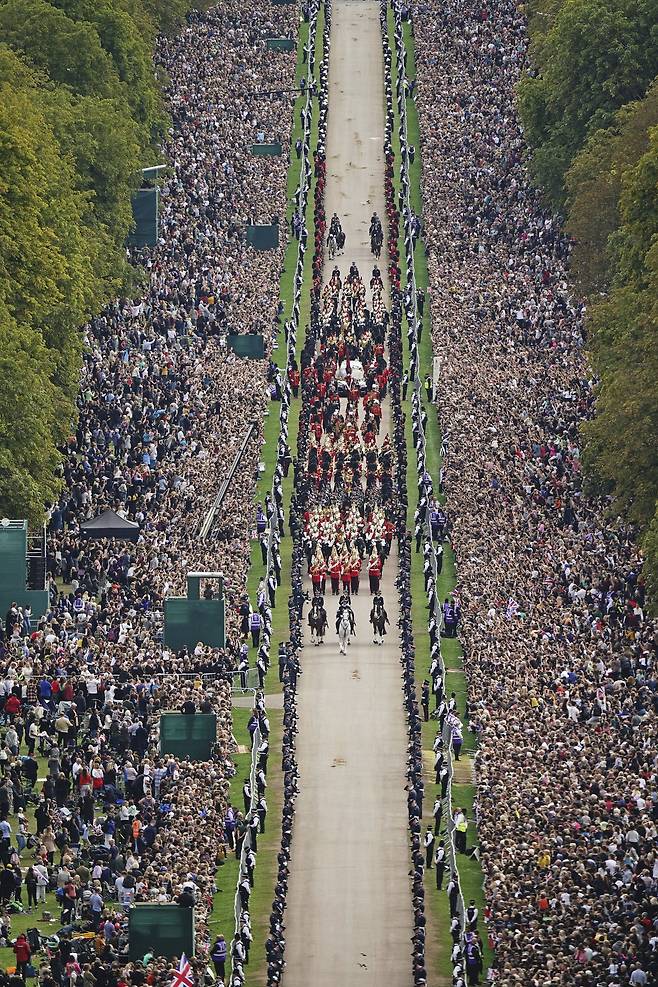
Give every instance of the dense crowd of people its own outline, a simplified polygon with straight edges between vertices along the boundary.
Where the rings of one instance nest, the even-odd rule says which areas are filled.
[[[238,359],[225,345],[228,334],[262,332],[269,350],[279,315],[277,289],[283,249],[257,252],[246,244],[245,226],[286,212],[287,157],[250,156],[250,145],[272,136],[289,146],[292,118],[289,91],[294,76],[295,54],[268,51],[266,38],[295,35],[297,19],[286,5],[264,13],[256,7],[229,3],[192,17],[185,31],[158,44],[158,63],[168,75],[167,94],[173,125],[167,150],[173,169],[162,190],[159,244],[135,258],[145,266],[149,279],[144,298],[120,300],[88,327],[76,433],[70,437],[64,466],[65,496],[52,510],[50,549],[54,575],[76,581],[92,595],[112,584],[110,618],[120,619],[135,591],[147,590],[157,615],[162,597],[182,591],[187,570],[223,570],[230,595],[242,591],[251,517],[246,508],[252,496],[262,437],[262,421],[270,395],[265,362]],[[136,547],[105,545],[91,549],[77,536],[80,522],[108,507],[141,527]],[[219,567],[217,547],[198,540],[198,531],[252,420],[259,426],[228,491],[216,523],[223,541]],[[273,96],[253,95],[250,90],[272,92]]]
[[[325,55],[320,73],[311,333],[286,382],[273,381],[264,362],[240,361],[225,347],[228,333],[262,332],[269,350],[279,313],[276,293],[283,250],[257,253],[245,244],[245,226],[285,214],[287,160],[248,155],[249,145],[272,138],[289,145],[294,55],[267,50],[266,37],[295,36],[298,8],[228,0],[159,45],[158,66],[166,72],[172,122],[158,246],[137,256],[149,276],[144,298],[121,299],[88,327],[77,424],[64,463],[65,494],[52,509],[49,526],[49,612],[35,626],[17,606],[7,612],[0,643],[4,732],[0,754],[0,900],[41,908],[48,890],[56,890],[64,933],[39,974],[46,987],[170,984],[169,962],[125,963],[126,912],[135,901],[173,902],[196,909],[200,975],[209,955],[221,980],[228,950],[222,936],[212,943],[208,924],[219,867],[249,833],[250,853],[266,811],[228,804],[232,762],[230,679],[251,643],[266,662],[258,639],[277,581],[252,609],[244,595],[263,416],[273,390],[301,388],[302,402],[290,530],[294,538],[289,642],[279,652],[284,694],[284,808],[276,887],[266,948],[269,984],[282,979],[285,952],[284,915],[297,783],[295,702],[306,572],[318,591],[359,592],[359,571],[366,561],[373,593],[393,537],[398,536],[401,661],[409,736],[407,786],[412,859],[414,984],[426,983],[424,869],[431,864],[435,843],[422,832],[424,786],[409,577],[413,542],[406,528],[406,446],[402,408],[400,216],[393,185],[391,62],[387,62],[386,196],[391,315],[386,312],[378,267],[367,286],[356,268],[323,284],[325,157],[330,4],[325,5]],[[459,580],[455,599],[428,615],[435,645],[440,622],[464,641],[470,727],[477,732],[478,825],[487,897],[487,926],[497,983],[590,987],[648,983],[658,975],[657,625],[646,617],[641,561],[621,518],[611,521],[582,487],[578,426],[594,404],[584,347],[584,309],[567,291],[568,241],[526,178],[513,90],[527,55],[523,13],[509,0],[451,0],[438,8],[416,0],[412,7],[418,70],[416,93],[423,144],[423,234],[428,254],[434,347],[443,359],[436,398],[448,448],[442,478]],[[229,647],[169,651],[162,644],[162,600],[182,591],[188,570],[218,570],[226,577]],[[217,713],[214,759],[204,765],[157,752],[159,712]],[[259,423],[217,519],[220,544],[200,541],[198,530],[251,421]],[[248,905],[255,863],[248,853],[240,877],[241,925],[231,951],[233,987],[243,984],[251,937]],[[79,524],[107,507],[140,526],[136,543],[84,540]],[[479,979],[477,915],[453,925],[455,978]],[[264,741],[254,805],[264,802],[268,726],[260,696],[253,717]],[[459,757],[461,724],[438,694],[454,752]],[[69,938],[80,925],[95,932],[93,952],[77,953]],[[393,399],[392,437],[380,435],[381,402],[389,389]],[[35,945],[18,940],[17,974],[24,977]],[[459,878],[452,872],[447,883],[453,924],[459,910]],[[433,497],[431,481],[419,475],[419,497]],[[417,435],[422,412],[414,404],[412,434]]]
[[[505,0],[485,4],[458,0],[436,7],[419,0],[412,5],[418,76],[415,92],[423,146],[424,235],[428,257],[434,350],[442,359],[436,399],[447,444],[443,481],[456,557],[471,727],[477,731],[478,824],[488,906],[488,934],[495,953],[495,978],[501,984],[590,986],[652,983],[658,975],[657,741],[656,624],[646,616],[641,560],[627,526],[583,488],[579,424],[593,409],[592,381],[584,353],[584,309],[568,289],[569,242],[528,181],[523,163],[525,147],[514,104],[516,82],[527,58],[526,24],[521,7]]]
[[[453,983],[458,987],[478,982],[483,969],[483,948],[478,911],[472,902],[464,906],[456,854],[466,851],[467,818],[461,808],[452,806],[449,786],[453,769],[453,757],[458,760],[462,742],[462,725],[454,697],[445,695],[445,669],[441,656],[440,633],[455,630],[458,622],[452,600],[441,606],[436,593],[436,574],[441,572],[441,543],[446,534],[447,518],[439,506],[425,459],[423,435],[428,419],[413,385],[410,408],[406,404],[407,383],[419,371],[419,337],[414,329],[412,294],[403,282],[398,243],[403,235],[407,266],[411,266],[415,219],[405,208],[409,177],[405,164],[408,156],[403,123],[400,130],[401,160],[395,161],[392,144],[396,105],[402,120],[405,100],[402,24],[397,11],[394,19],[396,52],[395,64],[388,37],[388,3],[383,0],[380,11],[385,75],[386,113],[385,157],[387,164],[385,180],[389,261],[393,298],[389,344],[391,357],[394,440],[397,458],[399,572],[398,577],[400,648],[407,726],[409,735],[406,790],[409,820],[413,910],[412,973],[414,985],[426,985],[428,978],[426,951],[428,929],[426,909],[427,876],[433,868],[436,877],[430,894],[445,893],[449,906]],[[429,677],[420,684],[416,670],[414,624],[412,616],[412,545],[415,537],[417,554],[422,547],[430,658]],[[436,789],[432,813],[433,822],[422,831],[424,808],[433,791],[424,780],[422,720],[429,721],[431,693],[438,722],[433,748]],[[408,454],[405,421],[409,413],[416,470],[415,529],[413,535],[406,529],[410,494],[406,485]],[[403,372],[402,325],[403,313],[407,315],[409,373]],[[395,177],[401,178],[401,196],[396,196]],[[448,929],[434,930],[432,934],[445,936]]]
[[[163,74],[173,124],[165,151],[171,167],[162,189],[159,242],[132,257],[147,276],[143,297],[120,299],[87,327],[77,426],[66,445],[63,495],[51,511],[48,535],[49,611],[38,621],[14,605],[6,615],[0,642],[4,731],[0,754],[1,899],[4,907],[26,890],[29,907],[42,905],[46,891],[56,889],[61,911],[61,942],[38,974],[47,987],[61,987],[83,977],[87,986],[171,982],[170,962],[152,958],[125,965],[126,914],[135,901],[172,902],[196,909],[197,958],[193,970],[203,976],[210,943],[209,920],[221,865],[239,830],[262,822],[258,811],[245,816],[228,805],[232,762],[231,676],[248,650],[253,612],[261,615],[263,632],[270,638],[267,596],[251,608],[244,596],[263,418],[271,395],[266,361],[238,360],[225,343],[229,334],[262,333],[269,354],[279,326],[278,285],[285,241],[274,251],[255,252],[246,242],[246,224],[267,223],[286,212],[288,157],[250,156],[251,145],[273,139],[290,146],[296,54],[269,50],[267,38],[297,36],[297,7],[229,2],[191,16],[180,35],[159,41],[156,66]],[[163,600],[183,592],[189,570],[223,571],[227,608],[227,648],[198,646],[175,651],[163,645]],[[210,761],[202,763],[159,753],[158,717],[162,710],[216,714],[218,726]],[[137,541],[85,540],[79,525],[107,508],[139,526]],[[214,524],[219,537],[204,543],[198,533],[251,421],[258,424]],[[70,939],[82,928],[97,933],[88,953],[77,955]],[[244,927],[234,946],[232,984],[240,984],[240,954],[249,930]],[[17,949],[18,972],[22,976],[39,943]],[[267,658],[267,639],[257,650],[259,659]],[[263,710],[255,710],[264,733]]]

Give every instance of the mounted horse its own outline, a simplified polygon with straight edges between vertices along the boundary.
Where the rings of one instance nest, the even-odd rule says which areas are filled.
[[[379,604],[374,604],[371,610],[370,617],[370,622],[373,628],[373,644],[383,645],[383,638],[386,633],[386,624],[390,623],[387,613],[383,605]]]
[[[340,653],[345,655],[347,646],[351,643],[351,636],[355,631],[355,621],[353,612],[351,607],[347,606],[338,611],[336,622],[336,628],[339,640]]]
[[[311,633],[311,639],[316,646],[320,644],[324,643],[324,636],[326,632],[328,622],[325,608],[316,601],[314,602],[308,616],[308,622]]]
[[[371,251],[376,258],[380,258],[383,242],[383,235],[381,227],[378,227],[371,232]]]

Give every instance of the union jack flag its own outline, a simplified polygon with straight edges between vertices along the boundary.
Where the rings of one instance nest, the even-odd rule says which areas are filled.
[[[194,980],[191,968],[190,963],[185,954],[183,953],[180,958],[178,970],[173,972],[171,984],[171,987],[194,987]]]

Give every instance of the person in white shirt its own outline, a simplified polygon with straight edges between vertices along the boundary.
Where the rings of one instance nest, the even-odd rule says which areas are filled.
[[[36,893],[37,903],[46,901],[46,893],[49,883],[49,877],[47,867],[43,864],[35,864],[33,868],[37,881],[37,886]]]

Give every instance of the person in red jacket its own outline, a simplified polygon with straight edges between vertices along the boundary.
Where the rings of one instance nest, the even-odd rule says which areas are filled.
[[[4,707],[4,712],[13,719],[13,717],[19,713],[21,709],[21,701],[15,694],[11,693],[6,699]]]
[[[30,960],[31,954],[30,946],[24,933],[21,933],[12,947],[16,957],[16,973],[21,976],[24,981],[26,980],[26,971]]]
[[[361,567],[361,560],[356,552],[352,554],[350,562],[350,583],[351,593],[354,595],[358,595],[359,591],[359,583]]]
[[[337,556],[331,560],[329,570],[331,579],[332,591],[332,595],[338,595],[340,590],[340,583],[342,572],[342,568],[340,559]]]
[[[342,565],[342,572],[341,577],[343,588],[343,592],[349,596],[351,587],[351,572],[349,559],[346,559],[344,565]]]
[[[310,569],[314,595],[323,595],[325,590],[326,570],[326,565],[321,557],[320,558],[316,557]]]
[[[288,373],[293,395],[293,397],[297,398],[299,394],[300,376],[299,370],[295,368],[291,368]]]
[[[371,595],[378,592],[380,580],[382,572],[382,566],[380,557],[374,552],[373,552],[370,558],[368,567],[370,588]]]

